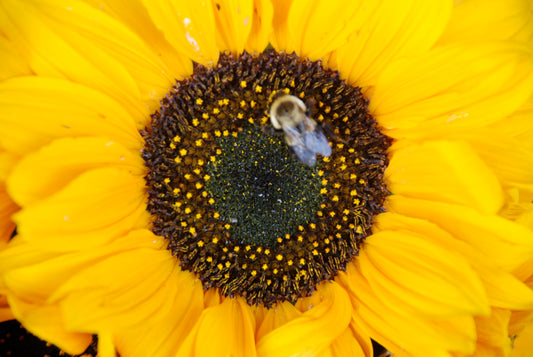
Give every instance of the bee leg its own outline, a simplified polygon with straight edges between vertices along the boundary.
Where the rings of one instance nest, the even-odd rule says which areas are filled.
[[[348,142],[343,139],[338,135],[336,134],[330,124],[325,123],[321,122],[322,123],[319,123],[320,130],[322,130],[328,137],[332,139],[332,141],[339,142],[346,144],[348,144]]]

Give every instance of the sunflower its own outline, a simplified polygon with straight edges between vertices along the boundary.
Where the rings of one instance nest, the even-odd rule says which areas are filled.
[[[533,38],[532,9],[529,1],[495,4],[469,0],[455,5],[448,1],[203,1],[144,1],[4,0],[0,5],[2,64],[0,71],[1,224],[4,243],[0,256],[0,288],[13,314],[30,332],[72,354],[83,353],[97,335],[99,356],[208,356],[291,356],[296,355],[371,356],[378,343],[397,356],[509,355],[533,317],[533,145]],[[283,121],[278,129],[273,118],[290,112],[293,122]]]

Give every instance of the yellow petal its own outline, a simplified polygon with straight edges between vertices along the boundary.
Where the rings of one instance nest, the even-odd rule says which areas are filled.
[[[440,317],[436,319],[429,319],[406,312],[399,307],[389,308],[373,291],[368,282],[354,265],[349,264],[346,274],[342,273],[338,275],[349,288],[355,306],[353,319],[375,340],[395,354],[408,356],[415,355],[450,356],[446,351],[452,350],[466,353],[473,352],[475,345],[475,327],[473,318],[468,316],[458,317]]]
[[[364,1],[352,1],[332,0],[328,1],[312,0],[293,0],[290,4],[279,1],[274,2],[274,35],[272,39],[275,48],[290,53],[294,51],[301,57],[308,57],[312,60],[317,60],[346,42],[349,35],[355,30],[357,22],[352,20],[357,18],[357,14]],[[285,12],[285,15],[277,16]]]
[[[361,346],[351,325],[343,331],[332,343],[328,350],[330,356],[334,357],[339,356],[344,356],[363,357],[371,355],[371,350],[365,349],[370,342],[370,338],[367,338],[367,344]]]
[[[465,0],[455,2],[451,18],[445,31],[439,40],[439,44],[443,44],[460,41],[499,40],[516,40],[526,42],[533,33],[533,27],[532,18],[533,6],[529,0],[511,0],[507,1],[481,0]]]
[[[15,229],[15,224],[11,218],[13,214],[20,209],[8,194],[4,183],[0,183],[0,249],[2,249],[7,242],[11,237]]]
[[[198,321],[179,350],[176,356],[213,356],[252,357],[256,356],[256,350],[254,337],[255,323],[250,308],[242,298],[228,298],[219,305],[205,309],[202,313]]]
[[[330,66],[338,69],[349,82],[357,86],[366,87],[374,84],[377,77],[384,69],[392,59],[407,55],[412,55],[423,52],[432,47],[448,22],[452,7],[452,2],[444,0],[434,1],[413,0],[400,2],[392,0],[365,2],[351,21],[356,24],[353,34],[348,38],[348,42],[335,51]]]
[[[498,137],[514,137],[519,142],[528,145],[528,149],[533,149],[533,122],[531,119],[533,116],[533,94],[527,101],[523,103],[521,107],[519,108],[509,116],[490,125],[487,129],[494,133],[498,133]]]
[[[263,356],[292,356],[304,352],[311,354],[319,352],[326,348],[345,330],[349,323],[352,308],[348,296],[341,286],[334,282],[330,283],[323,283],[318,289],[324,289],[325,297],[322,302],[314,306],[300,316],[295,318],[283,325],[272,331],[259,340],[257,346],[258,355]]]
[[[37,246],[47,246],[51,249],[63,251],[73,249],[80,249],[92,247],[102,244],[133,229],[147,227],[149,219],[145,205],[144,181],[142,177],[131,175],[127,170],[110,167],[92,170],[80,175],[55,194],[25,207],[13,218],[18,226],[18,232],[33,240]],[[13,190],[18,191],[18,182],[14,182]]]
[[[143,40],[143,44],[149,47],[161,60],[169,70],[169,76],[179,79],[192,73],[192,63],[189,58],[182,54],[177,52],[175,48],[167,41],[163,33],[156,26],[152,21],[147,10],[140,1],[122,0],[85,0],[84,2],[91,4],[96,9],[104,11],[125,25],[141,39]]]
[[[0,59],[0,80],[4,80],[10,78],[19,76],[32,75],[31,70],[28,63],[21,59],[21,54],[17,52],[16,46],[9,41],[5,36],[0,35],[0,52],[2,55]],[[0,27],[0,34],[2,33],[1,26]]]
[[[218,48],[226,49],[235,54],[239,54],[243,51],[249,35],[251,33],[254,8],[253,0],[234,1],[232,0],[219,0],[214,2],[213,6],[217,27],[216,35]]]
[[[203,64],[216,63],[220,51],[225,49],[218,48],[215,39],[217,30],[215,25],[214,6],[211,1],[204,1],[200,2],[185,0],[143,0],[142,3],[146,8],[152,20],[159,29],[162,30],[166,38],[179,53],[185,54],[192,60]]]
[[[471,208],[457,205],[408,198],[394,195],[388,199],[388,211],[394,212],[417,218],[425,219],[436,224],[456,237],[479,250],[498,266],[507,271],[511,271],[521,266],[533,255],[533,232],[527,228],[514,222],[509,221],[496,215],[486,214],[481,213]]]
[[[384,303],[388,304],[391,309],[395,307],[412,314],[427,316],[458,316],[466,314],[489,314],[489,308],[488,301],[482,284],[479,278],[464,258],[454,252],[448,251],[434,244],[429,240],[407,232],[387,231],[381,231],[367,238],[364,249],[360,252],[359,260],[362,274],[369,282],[371,287]]]
[[[67,0],[23,2],[15,1],[3,1],[4,11],[8,19],[1,21],[1,30],[20,47],[20,52],[26,56],[26,60],[35,74],[69,79],[104,92],[122,104],[137,119],[145,119],[149,113],[158,107],[160,99],[172,84],[173,78],[167,75],[165,66],[150,49],[145,46],[139,38],[122,24],[104,13],[81,2],[73,3]]]
[[[512,350],[510,356],[513,357],[530,357],[533,350],[533,321],[530,321],[526,327],[518,336],[515,342]]]
[[[533,308],[533,291],[513,275],[496,266],[496,265],[476,248],[468,244],[457,239],[434,224],[422,219],[417,219],[391,213],[385,213],[377,217],[374,228],[375,232],[383,231],[389,231],[404,232],[408,234],[421,236],[426,240],[438,245],[444,249],[462,255],[477,274],[482,282],[487,295],[488,300],[491,306],[516,310],[527,310]],[[532,274],[531,266],[525,270]]]
[[[508,327],[511,311],[499,309],[493,309],[490,316],[484,317],[476,317],[477,343],[476,350],[474,354],[476,356],[509,356],[511,348],[511,340],[509,336]]]
[[[9,307],[6,296],[4,295],[0,295],[0,323],[6,321],[10,320],[15,319],[14,315]]]
[[[248,52],[257,53],[261,53],[268,45],[273,29],[273,14],[274,12],[272,2],[268,0],[254,0],[254,5],[252,24],[252,29],[247,41],[245,48]]]
[[[192,273],[182,271],[176,266],[174,270],[161,288],[141,306],[141,312],[145,310],[149,311],[156,308],[155,312],[141,322],[127,328],[120,327],[125,319],[129,324],[136,320],[137,309],[129,309],[117,317],[118,327],[113,329],[117,348],[121,354],[132,357],[167,356],[174,356],[199,319],[203,309],[203,288],[201,283]]]
[[[504,136],[495,130],[485,130],[481,129],[475,133],[465,132],[452,135],[455,138],[468,141],[473,148],[497,176],[506,190],[517,188],[520,202],[531,202],[533,199],[533,166],[533,147],[530,142],[519,140],[513,137]],[[533,124],[533,116],[525,119],[532,124]]]
[[[463,142],[439,141],[430,141],[419,145],[415,144],[394,151],[386,172],[389,182],[389,190],[394,193],[416,198],[459,204],[476,208],[484,213],[495,213],[502,207],[504,199],[502,190],[498,179],[470,146]]]
[[[125,170],[136,176],[144,176],[143,162],[138,152],[132,152],[118,143],[106,138],[98,137],[86,137],[84,138],[66,138],[58,139],[38,151],[26,155],[13,170],[8,180],[11,189],[10,193],[19,204],[24,206],[45,198],[54,194],[83,172],[98,168],[111,166]]]
[[[142,146],[143,142],[137,129],[144,128],[143,122],[135,123],[131,117],[122,106],[104,94],[84,86],[63,80],[40,77],[22,77],[5,81],[0,84],[0,130],[3,134],[0,138],[0,145],[4,147],[11,152],[22,154],[34,150],[56,138],[79,136],[104,136],[115,140],[129,149],[139,150]]]
[[[33,305],[21,299],[10,297],[9,302],[13,309],[18,321],[31,333],[46,341],[55,345],[65,352],[74,355],[82,354],[92,341],[92,334],[88,333],[73,332],[65,329],[60,308],[57,306],[51,306]]]
[[[263,320],[258,329],[256,333],[256,340],[260,340],[268,333],[300,316],[302,313],[292,304],[288,302],[283,302],[278,304],[275,308],[267,309]]]
[[[465,47],[459,45],[439,47],[425,54],[395,61],[388,66],[378,79],[369,108],[375,115],[379,123],[388,130],[388,134],[396,138],[405,136],[414,138],[427,137],[435,137],[455,130],[476,128],[496,121],[508,115],[521,106],[530,96],[533,90],[533,57],[528,49],[517,43],[492,43],[483,45]]]

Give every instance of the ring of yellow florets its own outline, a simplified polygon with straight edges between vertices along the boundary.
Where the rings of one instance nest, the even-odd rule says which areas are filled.
[[[357,254],[359,245],[371,231],[372,216],[383,211],[382,207],[387,191],[382,179],[388,161],[386,152],[391,140],[381,133],[373,118],[366,112],[367,102],[357,88],[346,85],[337,72],[324,69],[319,62],[313,62],[291,55],[269,51],[255,56],[244,53],[238,57],[222,54],[217,64],[210,69],[196,64],[192,78],[178,82],[162,102],[161,110],[152,115],[152,125],[142,132],[146,144],[143,154],[147,168],[148,209],[153,218],[153,232],[169,239],[169,248],[179,260],[182,268],[195,273],[206,288],[216,287],[226,296],[244,296],[249,303],[270,306],[280,301],[296,302],[297,298],[310,295],[320,281],[333,278]],[[308,168],[293,157],[282,137],[270,136],[261,131],[261,126],[269,125],[268,111],[274,94],[285,92],[316,103],[313,116],[316,121],[325,123],[331,127],[329,137],[333,150],[331,157],[321,159],[317,168]]]

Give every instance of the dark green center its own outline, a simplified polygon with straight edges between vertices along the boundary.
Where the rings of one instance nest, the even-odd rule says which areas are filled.
[[[298,226],[306,224],[315,217],[322,199],[320,192],[320,179],[315,168],[307,167],[291,156],[288,148],[282,136],[267,136],[257,127],[240,133],[237,137],[229,136],[221,138],[218,143],[222,151],[215,161],[208,166],[207,171],[211,178],[208,182],[207,189],[215,200],[215,207],[220,213],[222,220],[231,224],[233,239],[243,244],[258,244],[271,247],[275,244],[277,238],[296,231]]]

